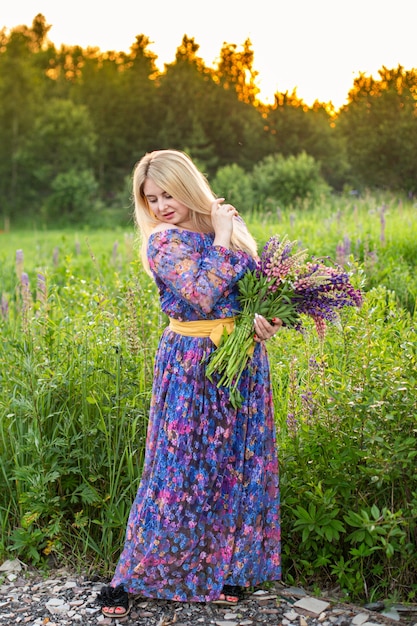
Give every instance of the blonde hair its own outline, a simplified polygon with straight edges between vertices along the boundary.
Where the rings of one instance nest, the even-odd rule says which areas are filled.
[[[208,233],[213,231],[211,219],[211,206],[216,197],[210,187],[205,177],[185,153],[174,150],[158,150],[147,154],[136,164],[133,175],[133,190],[135,209],[135,220],[141,236],[141,255],[144,266],[149,272],[149,267],[146,254],[149,237],[156,225],[160,223],[151,210],[144,193],[144,183],[148,178],[176,200],[184,204],[190,210],[190,217],[195,231]],[[242,219],[235,219],[233,225],[233,233],[231,239],[231,249],[245,251],[253,257],[257,257],[257,245]]]

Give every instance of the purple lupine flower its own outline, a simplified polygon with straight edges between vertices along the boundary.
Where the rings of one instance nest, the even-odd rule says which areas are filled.
[[[320,365],[317,361],[317,359],[313,356],[311,356],[308,363],[310,368],[313,370],[320,370]]]
[[[4,293],[2,293],[0,305],[0,308],[3,319],[7,320],[9,309],[9,303],[7,297]]]
[[[344,265],[346,261],[345,254],[345,249],[343,244],[342,243],[338,243],[336,247],[336,261],[340,266]]]
[[[23,330],[27,330],[28,326],[28,316],[30,311],[32,307],[32,296],[30,291],[29,278],[27,272],[22,272],[20,283],[22,300],[22,324]]]
[[[307,416],[307,421],[311,421],[315,414],[316,410],[316,404],[313,395],[312,391],[309,390],[302,394],[301,395],[301,400],[304,412]]]
[[[345,257],[347,257],[350,255],[351,251],[351,241],[348,235],[345,235],[343,241],[343,242]]]
[[[16,252],[16,273],[18,277],[19,281],[21,278],[23,270],[24,257],[23,250],[19,248]]]
[[[294,276],[300,268],[306,257],[306,251],[303,250],[293,251],[297,245],[296,241],[291,242],[285,237],[281,239],[275,234],[265,245],[261,254],[259,267],[262,273],[272,279],[270,290],[275,291],[279,284],[285,279],[290,276]]]
[[[351,242],[349,236],[345,235],[342,243],[338,244],[336,250],[336,261],[338,265],[342,266],[346,264],[349,256],[351,252]]]
[[[37,275],[37,284],[36,299],[40,304],[43,307],[45,307],[47,302],[47,293],[46,280],[44,274],[43,274],[39,272]]]
[[[321,263],[307,263],[305,273],[297,278],[294,284],[295,293],[299,296],[296,302],[297,312],[309,315],[316,322],[317,330],[322,332],[322,324],[317,325],[319,320],[333,322],[337,317],[337,311],[346,306],[360,306],[362,302],[362,295],[360,291],[355,289],[350,283],[348,274],[339,268],[326,266]]]
[[[293,436],[297,433],[298,427],[298,423],[294,413],[289,412],[287,415],[287,426],[289,434],[293,435]]]
[[[29,287],[29,277],[27,273],[26,272],[22,272],[21,277],[21,285],[25,287]]]
[[[380,216],[380,223],[381,227],[380,232],[380,239],[381,245],[385,245],[385,231],[386,221],[385,216],[386,206],[385,204],[381,207]]]
[[[253,328],[253,318],[258,313],[273,322],[275,317],[280,319],[283,325],[302,331],[303,327],[300,316],[303,312],[314,321],[319,339],[324,340],[327,320],[333,322],[337,320],[337,311],[345,306],[359,306],[362,302],[362,294],[351,285],[348,274],[340,267],[330,267],[321,262],[314,260],[306,262],[307,252],[303,250],[294,251],[297,242],[290,242],[287,237],[281,239],[274,234],[265,244],[256,268],[245,273],[237,283],[239,294],[238,298],[242,307],[237,319],[234,330],[216,350],[206,369],[206,374],[210,379],[214,372],[220,375],[221,384],[229,387],[232,406],[240,407],[241,397],[234,392],[249,357],[249,349],[254,345]]]
[[[293,291],[292,300],[298,315],[302,313],[311,317],[315,324],[319,337],[324,338],[326,322],[335,322],[338,316],[338,310],[346,306],[360,306],[362,302],[362,293],[351,285],[348,273],[339,265],[329,266],[320,261],[313,260],[305,262],[307,254],[305,250],[294,251],[297,245],[296,241],[291,242],[285,237],[281,239],[275,234],[265,245],[261,254],[259,266],[259,272],[268,278],[270,282],[268,290],[273,293],[278,289],[280,284],[289,280]],[[350,250],[350,240],[345,238],[343,251]],[[297,328],[301,328],[300,324],[296,323]]]

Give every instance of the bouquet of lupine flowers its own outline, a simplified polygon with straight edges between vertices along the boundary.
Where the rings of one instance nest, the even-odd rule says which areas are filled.
[[[289,241],[287,235],[281,239],[275,235],[269,239],[263,250],[256,269],[247,272],[237,283],[241,310],[237,316],[235,326],[230,335],[225,330],[220,344],[212,354],[205,373],[211,381],[214,373],[219,373],[218,386],[229,387],[231,404],[236,408],[240,407],[243,399],[237,388],[241,375],[252,355],[255,344],[254,333],[254,317],[257,312],[269,321],[279,318],[285,326],[303,330],[301,314],[309,316],[314,322],[320,339],[324,338],[326,323],[337,321],[339,310],[346,306],[361,306],[362,296],[360,290],[354,288],[350,282],[348,273],[336,265],[326,265],[323,261],[307,260],[307,250],[297,250],[297,241]]]

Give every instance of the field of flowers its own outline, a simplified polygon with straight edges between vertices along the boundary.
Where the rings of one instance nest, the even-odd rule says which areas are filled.
[[[268,345],[273,379],[282,491],[283,570],[285,582],[343,589],[352,600],[373,600],[381,597],[413,601],[417,592],[417,479],[415,468],[417,453],[417,348],[415,303],[417,294],[417,207],[411,201],[372,197],[337,199],[319,211],[293,214],[274,209],[245,217],[261,247],[272,234],[287,235],[318,257],[331,257],[351,273],[351,282],[365,291],[362,308],[343,311],[338,325],[329,327],[322,343],[306,321],[307,333],[284,328]],[[0,237],[0,483],[0,558],[12,555],[37,566],[53,561],[104,573],[111,573],[123,540],[126,518],[139,481],[143,458],[155,347],[167,319],[160,313],[154,283],[141,269],[133,230],[89,231],[81,230],[1,232]]]

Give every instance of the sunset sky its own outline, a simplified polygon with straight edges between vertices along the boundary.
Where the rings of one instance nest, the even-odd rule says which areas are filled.
[[[164,64],[173,61],[184,34],[195,39],[200,46],[199,53],[209,67],[214,64],[224,42],[240,45],[249,37],[255,55],[254,68],[259,72],[258,85],[261,89],[261,100],[272,102],[275,91],[291,91],[296,87],[298,95],[310,104],[316,99],[325,102],[332,101],[337,108],[343,104],[356,76],[360,71],[377,76],[377,71],[384,65],[389,68],[401,65],[407,69],[417,68],[417,49],[415,31],[417,20],[417,0],[313,0],[175,0],[117,0],[108,4],[102,0],[17,0],[4,3],[0,11],[0,26],[9,29],[22,24],[30,26],[35,15],[41,12],[51,26],[49,38],[58,48],[61,43],[84,46],[96,46],[103,50],[128,51],[137,34],[144,34],[153,42],[149,48],[158,56],[157,63],[161,70]]]

